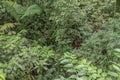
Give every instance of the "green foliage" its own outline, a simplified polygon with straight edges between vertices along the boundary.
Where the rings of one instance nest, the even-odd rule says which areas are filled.
[[[39,6],[37,5],[30,5],[32,6],[28,7],[24,14],[21,18],[23,18],[27,16],[31,16],[37,14],[39,15],[41,12],[41,10]]]
[[[119,80],[120,70],[120,61],[119,63],[120,53],[119,47],[120,45],[120,36],[119,38],[120,32],[120,18],[119,20],[120,14],[116,12],[115,13],[115,9],[119,7],[114,4],[120,4],[115,0],[11,0],[5,1],[7,0],[2,0],[0,3],[0,61],[0,79],[3,80]]]
[[[53,63],[52,59],[54,55],[52,50],[49,50],[47,47],[43,47],[43,48],[39,46],[36,47],[28,48],[21,49],[21,53],[17,54],[19,55],[14,55],[7,66],[8,66],[5,71],[8,75],[8,79],[17,80],[15,79],[21,80],[25,80],[23,79],[30,80],[34,80],[36,79],[40,80],[44,79],[44,80],[51,76],[51,72],[49,72],[53,70],[51,68],[49,71],[50,66],[52,66],[52,61]],[[46,77],[44,76],[45,74],[46,76]],[[20,73],[17,73],[18,72]]]
[[[0,27],[0,31],[5,31],[10,28],[13,28],[14,26],[14,24],[12,23],[7,23],[5,24]]]
[[[4,73],[2,69],[0,69],[0,80],[6,80],[5,77],[6,79],[6,74]]]
[[[8,13],[18,21],[21,16],[21,14],[22,16],[24,12],[24,8],[20,5],[14,2],[10,1],[2,1],[2,4],[5,8],[7,12]]]
[[[120,5],[119,7],[120,3],[120,0],[116,0],[116,12],[120,12],[120,7],[119,9]]]

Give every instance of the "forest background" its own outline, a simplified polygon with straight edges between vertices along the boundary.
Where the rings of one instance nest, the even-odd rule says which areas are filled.
[[[120,0],[1,0],[0,3],[0,80],[120,80],[120,22]]]

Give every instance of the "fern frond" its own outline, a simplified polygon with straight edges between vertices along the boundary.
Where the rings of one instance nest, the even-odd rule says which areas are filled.
[[[2,1],[2,5],[4,6],[8,13],[9,12],[11,15],[12,16],[18,21],[20,18],[24,13],[24,8],[20,5],[14,2],[10,1]]]
[[[42,10],[41,9],[38,5],[34,4],[35,5],[30,5],[32,6],[28,7],[24,14],[21,18],[22,19],[27,16],[32,16],[36,14],[40,14]]]
[[[5,24],[0,27],[0,31],[6,31],[11,28],[15,27],[14,23],[7,23]]]

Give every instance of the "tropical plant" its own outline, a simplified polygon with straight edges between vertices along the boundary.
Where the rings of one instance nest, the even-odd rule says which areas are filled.
[[[120,65],[119,61],[120,55],[119,56],[120,50],[119,51],[120,45],[120,21],[119,16],[120,18],[119,7],[119,0],[1,0],[0,3],[0,61],[0,79],[3,80],[119,80],[120,70]],[[118,51],[114,51],[115,48]]]

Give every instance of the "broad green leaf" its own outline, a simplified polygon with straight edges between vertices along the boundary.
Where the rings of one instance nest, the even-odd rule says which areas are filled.
[[[104,77],[108,76],[107,75],[107,73],[104,72],[100,74],[103,76]]]
[[[120,68],[118,66],[114,65],[113,64],[113,68],[118,71],[120,71]]]
[[[0,74],[0,79],[2,80],[6,80],[4,75]]]
[[[102,73],[102,69],[98,69],[98,73]]]
[[[75,73],[77,71],[74,69],[68,69],[67,72],[71,73]]]
[[[120,52],[120,49],[115,49],[115,51]]]
[[[69,62],[69,60],[67,59],[62,60],[60,63],[63,64]]]
[[[120,53],[116,53],[115,51],[114,55],[119,58],[120,58]]]
[[[108,74],[114,77],[118,77],[118,74],[114,72],[109,71]]]
[[[71,75],[69,78],[75,79],[77,76],[78,75]]]
[[[74,64],[67,64],[63,66],[69,68],[74,66],[72,65]]]

